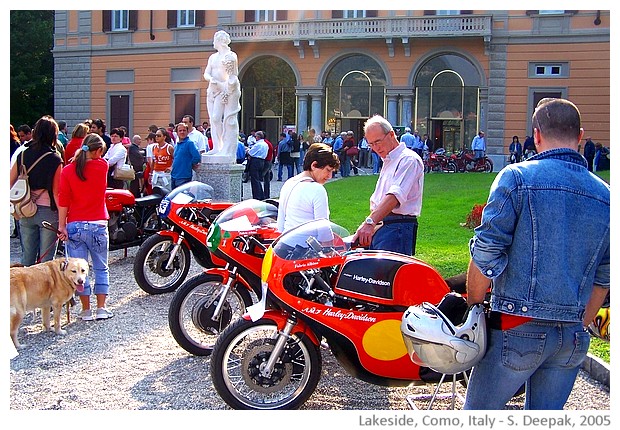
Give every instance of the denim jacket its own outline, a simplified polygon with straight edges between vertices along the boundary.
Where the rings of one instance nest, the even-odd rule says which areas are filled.
[[[573,322],[581,321],[594,284],[610,287],[610,189],[606,183],[587,170],[587,161],[578,153],[565,147],[542,152],[524,162],[509,165],[498,174],[492,186],[487,204],[483,211],[482,221],[470,243],[470,251],[473,261],[485,276],[492,279],[491,308],[496,311],[540,319]]]

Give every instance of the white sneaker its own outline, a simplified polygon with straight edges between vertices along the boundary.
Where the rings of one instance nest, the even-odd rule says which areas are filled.
[[[89,309],[81,311],[78,315],[78,319],[80,319],[84,321],[91,321],[95,318],[93,318],[92,310],[90,309]]]
[[[102,320],[111,318],[115,315],[113,313],[105,308],[97,308],[95,315],[95,319],[98,320]]]

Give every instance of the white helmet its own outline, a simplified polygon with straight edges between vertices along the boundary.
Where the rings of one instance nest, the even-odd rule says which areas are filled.
[[[445,310],[431,304],[425,302],[419,305],[409,307],[403,316],[401,326],[402,335],[410,357],[413,362],[419,365],[428,367],[437,372],[447,374],[456,374],[467,370],[474,366],[484,355],[486,351],[486,322],[483,304],[473,305],[466,310],[466,318],[449,317],[444,314]],[[450,302],[448,307],[456,310],[461,309],[461,316],[463,307],[455,304],[455,297],[459,297],[462,305],[465,301],[459,294],[451,293],[444,298],[440,304]],[[459,326],[452,321],[463,321]]]

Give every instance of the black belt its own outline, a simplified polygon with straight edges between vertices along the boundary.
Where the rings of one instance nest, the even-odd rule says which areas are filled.
[[[382,221],[385,226],[385,224],[400,223],[417,223],[417,216],[413,215],[406,215],[396,214],[390,213],[392,214],[387,215]]]

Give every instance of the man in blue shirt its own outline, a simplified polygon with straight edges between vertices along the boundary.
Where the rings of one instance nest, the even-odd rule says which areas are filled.
[[[250,178],[252,193],[252,198],[259,200],[263,200],[265,197],[265,192],[263,186],[266,159],[270,148],[264,139],[264,133],[261,131],[256,131],[255,135],[256,143],[248,149],[249,161],[248,170]]]
[[[193,169],[197,168],[201,160],[201,157],[193,141],[188,138],[188,129],[187,125],[183,123],[179,123],[176,128],[178,137],[178,141],[175,147],[174,156],[171,172],[171,185],[173,189],[181,185],[191,181]]]
[[[472,140],[471,148],[474,152],[474,156],[476,160],[485,157],[486,145],[485,134],[483,131],[479,131],[478,135],[475,136]]]
[[[610,279],[610,186],[588,170],[587,162],[577,151],[583,132],[579,110],[569,100],[548,98],[540,101],[533,115],[534,140],[538,154],[529,159],[533,162],[511,164],[500,171],[493,183],[480,225],[470,243],[471,260],[467,277],[467,300],[470,305],[483,302],[490,286],[491,290],[488,348],[482,360],[475,366],[468,386],[465,409],[502,409],[515,392],[526,383],[525,409],[562,409],[571,391],[579,369],[588,351],[590,337],[585,328],[593,319],[609,291]]]

